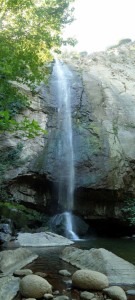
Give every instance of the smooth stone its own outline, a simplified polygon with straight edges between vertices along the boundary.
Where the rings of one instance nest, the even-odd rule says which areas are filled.
[[[69,300],[69,297],[65,295],[60,295],[62,296],[58,296],[53,299],[57,300]]]
[[[94,294],[86,291],[80,293],[80,298],[87,300],[90,300],[94,298],[96,296]]]
[[[57,290],[53,292],[53,295],[59,295],[61,293]]]
[[[53,295],[51,294],[46,293],[46,295],[45,293],[43,297],[47,300],[53,299]]]
[[[45,293],[52,293],[52,287],[47,280],[39,276],[35,275],[31,274],[33,275],[28,275],[22,278],[20,282],[20,290],[21,294],[25,297],[33,297],[38,299],[39,298],[43,297]]]
[[[112,287],[105,288],[103,291],[104,293],[112,299],[121,300],[126,300],[127,298],[126,294],[122,288],[118,286],[110,286]]]
[[[72,280],[63,280],[64,284],[66,284],[66,286],[71,287],[72,285]]]
[[[37,275],[43,278],[45,278],[49,275],[43,272],[35,272],[34,275]]]
[[[128,295],[133,295],[134,297],[135,293],[135,289],[131,289],[133,290],[127,290],[126,293]]]
[[[32,270],[28,269],[24,269],[20,270],[16,270],[14,273],[14,275],[19,276],[24,276],[29,275],[33,273]]]
[[[28,299],[24,298],[21,300],[36,300],[36,298],[26,298]]]
[[[58,272],[60,275],[67,276],[71,276],[71,273],[69,271],[65,270],[61,270]]]
[[[73,287],[74,286],[81,289],[88,290],[102,290],[107,287],[108,287],[109,283],[108,282],[108,278],[103,274],[99,272],[89,270],[85,269],[84,269],[76,271],[73,275],[72,278]]]

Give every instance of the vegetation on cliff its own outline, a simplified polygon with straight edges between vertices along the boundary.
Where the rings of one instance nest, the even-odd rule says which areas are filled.
[[[42,131],[37,122],[32,122],[26,119],[19,125],[15,119],[15,115],[24,108],[29,105],[27,98],[19,92],[17,88],[13,86],[13,82],[16,81],[22,84],[27,84],[33,93],[36,85],[45,80],[49,72],[49,62],[53,59],[52,54],[52,50],[56,52],[58,51],[62,43],[74,43],[71,39],[64,41],[61,36],[61,31],[65,24],[69,23],[73,20],[72,13],[73,9],[68,6],[74,0],[42,0],[38,1],[32,0],[24,1],[26,0],[15,0],[11,1],[7,0],[0,0],[1,11],[0,14],[0,42],[1,46],[0,57],[0,131],[2,132],[6,130],[12,131],[17,129],[26,131],[28,137],[32,137],[41,130]]]

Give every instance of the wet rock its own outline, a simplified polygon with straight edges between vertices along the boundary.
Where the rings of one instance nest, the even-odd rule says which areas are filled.
[[[125,300],[127,299],[126,295],[124,291],[121,287],[116,286],[112,286],[108,288],[106,288],[103,290],[105,294],[111,298],[112,299],[121,300]]]
[[[103,274],[99,272],[84,269],[76,271],[73,275],[72,278],[73,287],[74,286],[81,289],[88,290],[103,290],[106,286],[107,288],[109,284],[108,282],[108,278]]]
[[[60,295],[62,296],[58,296],[53,299],[57,300],[69,300],[69,297],[65,295]]]
[[[47,300],[53,299],[53,295],[51,294],[46,294],[48,293],[44,294],[44,296],[43,297]]]
[[[64,284],[68,287],[66,288],[71,288],[72,284],[72,280],[63,280]]]
[[[6,234],[10,234],[11,235],[12,234],[12,230],[10,224],[6,223],[1,223],[0,226],[0,232],[2,232]]]
[[[22,298],[22,300],[36,300],[36,298],[29,298],[25,299],[27,298]]]
[[[135,296],[135,289],[131,289],[133,290],[127,290],[126,293],[128,295]]]
[[[18,270],[14,271],[14,275],[19,276],[24,276],[29,275],[33,273],[32,270],[28,269],[24,269],[22,270]]]
[[[43,278],[45,278],[49,275],[47,273],[41,272],[35,272],[34,275],[37,275]]]
[[[0,271],[5,274],[13,274],[13,273],[16,269],[20,269],[37,258],[38,256],[30,251],[30,250],[22,248],[20,248],[13,250],[9,250],[1,251],[0,254]]]
[[[44,279],[39,276],[35,275],[28,275],[21,279],[20,284],[20,291],[23,296],[28,297],[34,297],[38,299],[39,298],[43,297],[45,293],[52,293],[52,288],[48,281]]]
[[[59,273],[60,275],[67,276],[71,276],[71,273],[69,271],[65,270],[60,270]]]
[[[59,234],[65,234],[65,231],[68,235],[66,221],[66,216],[67,212],[65,213],[63,213],[55,215],[51,220],[50,225],[53,231],[58,233]],[[86,222],[78,216],[75,216],[73,213],[71,216],[72,220],[72,224],[73,228],[72,229],[76,234],[80,236],[84,236],[87,232],[89,227],[87,223],[86,225]]]
[[[53,295],[59,295],[61,293],[57,290],[53,292]]]
[[[36,300],[36,298],[26,298],[28,299],[24,298],[21,300]]]
[[[10,234],[2,232],[0,232],[0,244],[2,244],[6,242],[9,242],[12,238],[12,236]]]
[[[90,300],[94,298],[96,296],[94,294],[86,291],[80,293],[80,298],[84,299],[85,300]]]
[[[69,247],[64,249],[61,255],[61,258],[77,267],[81,269],[89,269],[91,270],[100,272],[104,274],[108,277],[109,282],[111,285],[122,284],[134,284],[135,274],[135,266],[107,250],[102,248],[98,249],[93,248],[89,250],[86,250],[78,249],[74,247]]]
[[[6,276],[2,278],[0,278],[0,299],[3,300],[12,300],[15,296],[19,290],[19,285],[20,279],[18,278],[16,278],[12,276]]]
[[[65,245],[69,245],[74,243],[68,239],[64,237],[51,232],[41,232],[39,233],[19,233],[18,236],[17,240],[20,245],[23,246],[30,246],[34,247],[43,246],[48,246]]]

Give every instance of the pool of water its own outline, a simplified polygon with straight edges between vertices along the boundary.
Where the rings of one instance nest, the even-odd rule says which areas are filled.
[[[59,256],[61,252],[65,247],[37,247],[39,248],[32,247],[28,248],[39,255],[38,259],[33,262],[26,267],[29,268],[34,272],[43,272],[47,273],[47,279],[53,287],[53,290],[59,290],[61,295],[63,294],[69,296],[69,299],[73,299],[80,300],[78,291],[74,289],[72,290],[68,290],[70,277],[64,277],[58,274],[59,270],[64,269],[68,270],[72,274],[78,269],[60,259]],[[118,239],[94,238],[94,237],[88,240],[79,240],[75,242],[74,246],[78,248],[84,249],[99,248],[104,248],[108,250],[134,264],[135,264],[135,240],[127,239]],[[13,300],[20,300],[23,298],[19,293]],[[135,300],[134,296],[127,298],[130,299]],[[100,296],[99,299],[103,299]]]
[[[115,254],[132,263],[135,265],[135,239],[117,238],[94,238],[94,237],[88,240],[80,240],[76,241],[75,246],[80,248],[83,249],[100,248],[104,248],[108,250],[113,252]]]

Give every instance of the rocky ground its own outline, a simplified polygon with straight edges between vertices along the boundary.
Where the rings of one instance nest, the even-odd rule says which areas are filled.
[[[29,256],[30,260],[34,258],[33,254],[25,248],[19,248],[15,250],[9,250],[1,252],[0,269],[3,269],[3,273],[1,273],[0,278],[0,300],[26,299],[25,300],[43,299],[68,300],[73,298],[79,300],[79,299],[90,300],[99,300],[114,299],[119,300],[134,299],[135,291],[132,284],[132,290],[123,289],[117,284],[109,284],[109,277],[103,272],[95,271],[88,267],[86,270],[86,267],[76,271],[72,274],[67,270],[64,269],[59,271],[61,278],[68,280],[68,286],[62,293],[58,290],[54,289],[52,285],[49,282],[49,278],[47,274],[42,272],[37,272],[33,273],[31,269],[21,269],[24,264],[24,256]],[[62,255],[68,255],[73,253],[79,249],[72,249],[72,251],[67,248]],[[95,249],[95,263],[100,265],[100,260],[98,256],[96,258],[96,252],[99,249]],[[21,266],[15,263],[18,259],[23,262]],[[8,267],[12,275],[7,275],[7,271]],[[15,296],[19,290],[18,298]],[[79,258],[81,262],[81,255],[79,255]],[[11,270],[10,265],[12,265],[12,273]],[[5,274],[4,267],[5,266],[6,273]],[[85,256],[85,251],[83,252],[84,256]],[[135,271],[133,277],[134,280]],[[105,249],[101,249],[105,251]],[[111,273],[111,267],[110,270]]]

